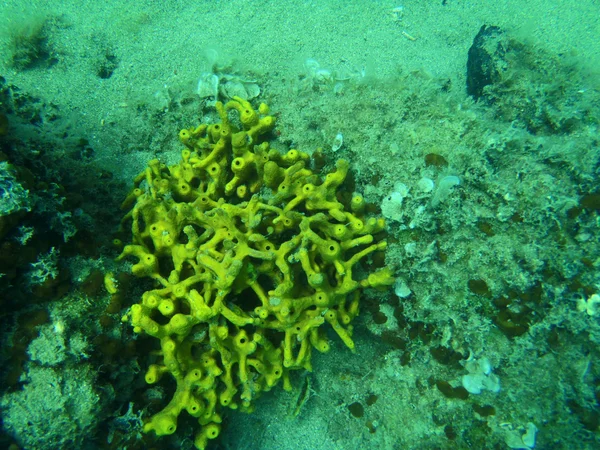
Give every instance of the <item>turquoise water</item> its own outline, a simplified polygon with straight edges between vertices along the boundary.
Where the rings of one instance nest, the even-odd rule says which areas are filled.
[[[454,0],[402,3],[374,1],[27,2],[13,0],[0,3],[0,277],[0,409],[3,449],[194,448],[194,434],[217,423],[221,430],[207,449],[447,449],[486,448],[589,449],[598,447],[600,302],[598,268],[600,57],[597,1],[463,2]],[[216,105],[230,101],[228,120],[236,130],[244,130],[241,99],[277,121],[274,128],[245,138],[252,154],[256,142],[270,143],[270,158],[284,168],[294,165],[277,156],[297,148],[302,164],[316,175],[297,182],[319,186],[341,158],[349,162],[349,175],[321,211],[328,222],[351,230],[353,218],[335,211],[335,202],[362,220],[385,218],[385,229],[353,234],[388,246],[364,257],[352,270],[352,277],[367,286],[369,273],[388,268],[396,281],[378,289],[360,288],[360,313],[347,324],[341,296],[326,305],[300,306],[300,299],[321,292],[300,261],[304,252],[335,293],[348,271],[323,258],[318,239],[334,239],[330,227],[312,222],[316,237],[294,240],[314,211],[301,200],[295,225],[282,232],[272,215],[298,194],[274,194],[287,177],[234,194],[218,186],[211,196],[245,208],[252,194],[268,205],[252,227],[244,215],[216,204],[207,211],[173,187],[161,192],[152,179],[174,179],[186,141],[179,132],[221,120]],[[226,371],[234,338],[217,338],[218,324],[234,337],[243,329],[256,344],[246,381],[240,360],[232,362],[235,410],[222,402],[228,388],[223,375],[215,375],[216,414],[200,423],[183,410],[173,434],[159,437],[142,429],[184,386],[165,358],[165,338],[193,348],[194,357],[176,356],[186,375],[197,366],[206,382],[210,372],[200,355],[213,351],[218,369]],[[192,317],[190,295],[176,296],[171,287],[188,278],[192,267],[206,275],[193,285],[213,309],[213,316],[200,318],[186,332],[163,335],[163,345],[143,327],[134,331],[132,309],[145,293],[159,289],[179,314]],[[282,379],[268,391],[263,364],[284,364],[283,355],[266,362],[267,345],[258,336],[283,349],[287,330],[295,357],[305,337],[280,317],[282,264],[291,266],[292,317],[308,318],[331,348],[323,354],[315,349],[302,364],[285,364],[292,390],[286,391]],[[238,219],[236,231],[258,230],[251,247],[266,238],[278,248],[287,240],[296,244],[269,272],[256,255],[243,259],[243,268],[229,286],[207,258],[225,266],[226,255],[239,255],[240,243],[226,237],[210,252],[205,244],[219,232],[205,224],[218,210]],[[133,228],[127,213],[147,201],[155,205],[191,204],[205,216],[177,229],[177,243],[192,250],[182,271],[144,230],[165,217],[147,215]],[[130,276],[136,256],[114,260],[129,243],[160,259],[156,277]],[[249,321],[242,326],[208,300],[213,283],[226,308]],[[218,141],[198,132],[199,144],[187,146],[202,160]],[[210,179],[200,162],[188,184],[195,190],[205,189]],[[262,300],[248,280],[255,276],[270,309],[266,324],[255,309]],[[350,246],[341,237],[343,263],[371,244],[364,240]],[[164,304],[147,314],[163,328],[172,319]],[[197,385],[190,391],[206,411],[210,389]],[[152,363],[166,368],[157,384],[146,384]],[[234,153],[228,153],[218,162],[229,175]],[[337,313],[343,332],[326,322],[330,311]],[[157,172],[143,172],[155,158],[166,164]],[[363,197],[367,206],[352,209],[353,199]],[[135,186],[141,191],[122,205]],[[160,240],[174,232],[163,227]]]

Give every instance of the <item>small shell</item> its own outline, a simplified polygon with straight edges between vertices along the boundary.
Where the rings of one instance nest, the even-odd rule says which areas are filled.
[[[247,94],[247,100],[250,100],[255,98],[259,96],[261,91],[260,87],[257,83],[251,82],[244,82],[244,86],[246,90]]]
[[[332,145],[332,150],[333,152],[337,152],[343,145],[343,136],[341,132],[338,132],[338,133],[336,136]]]
[[[214,97],[216,101],[218,95],[219,81],[218,75],[209,72],[205,72],[200,75],[197,88],[197,93],[201,98]]]
[[[332,81],[333,77],[331,71],[330,71],[326,69],[318,69],[315,73],[314,78],[314,82],[324,84]]]
[[[419,180],[418,185],[419,189],[424,193],[430,193],[434,188],[434,181],[428,177],[424,177]]]
[[[304,66],[308,74],[308,75],[313,76],[316,74],[317,70],[319,70],[320,66],[318,62],[314,59],[310,58],[306,60],[305,61]]]
[[[405,184],[400,182],[396,182],[394,185],[394,192],[398,194],[403,198],[407,197],[409,193],[409,189],[407,185]]]
[[[260,94],[260,88],[258,84],[254,82],[248,82],[242,81],[238,79],[233,79],[221,83],[219,90],[221,94],[228,98],[239,97],[245,100],[250,100],[256,97]]]
[[[228,81],[221,84],[219,88],[220,92],[227,98],[239,97],[245,100],[248,99],[246,90],[243,83],[239,81]]]
[[[411,290],[403,279],[399,278],[397,278],[394,285],[394,291],[396,295],[400,298],[406,298],[411,295],[412,291]]]

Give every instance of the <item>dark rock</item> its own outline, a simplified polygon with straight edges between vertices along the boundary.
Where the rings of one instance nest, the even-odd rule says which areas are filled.
[[[483,25],[475,38],[468,52],[467,67],[467,93],[472,96],[477,100],[484,95],[484,88],[489,85],[499,81],[502,73],[506,66],[506,48],[504,44],[504,35],[499,27]]]

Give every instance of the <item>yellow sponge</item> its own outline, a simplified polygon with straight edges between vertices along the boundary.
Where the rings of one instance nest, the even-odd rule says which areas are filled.
[[[177,388],[168,406],[148,420],[143,430],[161,435],[175,433],[178,417],[184,410],[198,421],[199,431],[195,438],[196,448],[202,449],[220,433],[221,410],[228,408],[251,412],[257,396],[283,380],[284,388],[290,389],[289,370],[311,368],[312,349],[325,353],[331,348],[322,328],[330,326],[349,349],[354,350],[351,322],[359,312],[360,289],[391,286],[394,280],[390,269],[372,271],[366,263],[369,254],[386,249],[379,232],[386,226],[382,218],[367,216],[364,199],[360,195],[340,196],[350,165],[346,160],[337,161],[335,170],[323,177],[311,171],[309,155],[294,148],[281,155],[265,139],[276,122],[264,103],[256,111],[248,101],[235,97],[226,104],[215,104],[221,122],[180,130],[179,138],[184,147],[180,162],[168,167],[154,159],[134,181],[133,190],[122,205],[128,211],[122,223],[131,230],[131,244],[125,245],[118,259],[133,258],[132,274],[153,280],[154,285],[126,315],[137,333],[144,333],[158,340],[152,363],[145,375],[146,383],[174,382]],[[354,276],[358,265],[366,275]]]

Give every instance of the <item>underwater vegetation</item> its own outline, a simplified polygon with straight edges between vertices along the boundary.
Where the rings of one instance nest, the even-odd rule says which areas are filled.
[[[580,67],[491,25],[475,31],[466,69],[467,85],[456,88],[455,81],[399,70],[394,79],[380,80],[309,57],[297,76],[281,87],[272,78],[214,63],[202,68],[189,93],[170,88],[133,105],[126,120],[106,119],[93,133],[106,134],[118,150],[108,154],[81,127],[69,127],[62,108],[29,95],[2,78],[0,85],[0,288],[2,446],[17,448],[239,448],[240,442],[251,442],[258,448],[309,441],[315,433],[321,444],[352,448],[518,448],[596,448],[600,418],[598,235],[598,135],[600,95]],[[14,29],[8,57],[17,73],[48,69],[70,61],[59,42],[60,22],[44,19],[29,27]],[[118,44],[99,33],[90,38],[93,58],[85,69],[104,84],[118,81],[125,63]],[[142,171],[127,185],[116,177],[129,166]],[[100,167],[101,158],[112,160],[112,171]]]
[[[41,15],[35,15],[27,20],[13,22],[8,32],[8,50],[7,55],[9,64],[16,69],[21,71],[35,68],[46,67],[56,64],[58,58],[57,49],[53,40],[53,36],[57,28],[63,25],[60,18]]]
[[[390,269],[381,269],[357,278],[358,267],[369,254],[386,249],[386,241],[374,238],[384,230],[384,220],[365,215],[365,201],[358,193],[345,205],[335,196],[345,180],[349,165],[344,159],[337,162],[336,169],[322,178],[307,167],[309,156],[292,148],[283,155],[271,149],[263,136],[273,129],[275,120],[264,103],[255,111],[249,102],[235,96],[230,102],[216,104],[221,122],[180,131],[179,138],[186,147],[179,164],[168,167],[155,160],[136,178],[135,187],[122,207],[130,210],[123,221],[131,224],[132,244],[125,246],[119,258],[136,257],[132,275],[155,279],[160,287],[145,292],[140,303],[133,305],[126,318],[138,332],[160,339],[160,357],[147,369],[146,383],[155,384],[168,374],[178,383],[171,401],[145,424],[144,431],[166,436],[176,432],[178,416],[184,411],[196,418],[201,426],[193,441],[198,449],[206,448],[208,440],[218,437],[223,407],[251,412],[255,398],[282,380],[285,389],[290,390],[289,370],[311,368],[311,351],[328,352],[330,345],[321,327],[328,323],[350,350],[354,349],[351,323],[358,313],[361,289],[388,286],[395,282]],[[237,118],[230,118],[229,111],[237,111]]]

